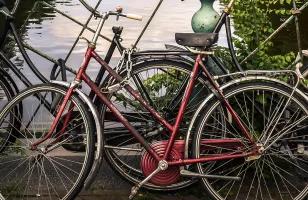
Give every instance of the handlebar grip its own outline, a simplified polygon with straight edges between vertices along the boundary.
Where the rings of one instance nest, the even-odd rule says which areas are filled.
[[[138,15],[134,14],[126,14],[126,18],[129,18],[130,19],[142,21],[143,17],[143,16]]]

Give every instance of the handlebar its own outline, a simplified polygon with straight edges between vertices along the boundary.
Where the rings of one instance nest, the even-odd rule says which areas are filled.
[[[133,14],[124,14],[122,13],[123,9],[122,7],[118,6],[116,9],[116,11],[111,11],[107,14],[110,15],[115,15],[119,16],[124,17],[135,20],[142,21],[143,17],[139,15]],[[97,16],[103,17],[102,16],[95,8],[94,8],[87,3],[86,0],[79,0],[82,5],[90,12],[96,15]]]
[[[113,12],[112,11],[108,13],[112,13],[118,16],[118,17],[120,16],[125,17],[130,19],[142,21],[143,17],[139,15],[133,14],[123,14],[122,11],[123,13],[123,8],[121,6],[117,6],[116,9],[116,10],[117,11]]]
[[[108,18],[108,16],[113,15],[119,17],[124,17],[130,19],[141,21],[142,21],[143,18],[144,17],[136,14],[130,14],[126,13],[128,14],[118,12],[116,11],[108,11],[110,12],[106,13],[106,18]],[[102,16],[103,18],[103,15]]]

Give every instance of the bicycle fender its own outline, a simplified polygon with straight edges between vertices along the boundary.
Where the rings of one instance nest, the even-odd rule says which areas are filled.
[[[84,187],[87,191],[96,177],[96,175],[99,170],[102,163],[103,157],[103,131],[101,123],[99,119],[100,119],[98,112],[95,106],[89,97],[80,90],[76,89],[77,94],[79,95],[82,100],[86,103],[89,108],[94,119],[96,129],[97,143],[97,147],[94,162],[91,170],[84,184]],[[63,86],[67,88],[70,86],[70,83],[62,81],[51,81],[51,83],[52,83]]]
[[[189,65],[194,65],[194,59],[189,57],[190,56],[172,55],[164,55],[163,53],[160,55],[154,55],[156,56],[150,55],[140,55],[136,57],[133,57],[132,60],[133,61],[135,65],[143,62],[155,60],[169,60],[178,62],[182,62]]]
[[[297,88],[295,88],[285,82],[281,81],[277,79],[264,76],[256,75],[252,76],[253,75],[247,76],[241,78],[235,79],[227,83],[220,87],[221,91],[232,87],[236,84],[247,82],[255,80],[260,80],[269,81],[278,84],[283,85],[292,89],[295,89],[295,93],[296,93],[301,96],[308,102],[308,96],[303,93],[302,91]],[[211,99],[215,97],[215,95],[214,94],[210,94],[200,105],[193,116],[188,129],[185,140],[185,149],[184,158],[187,159],[189,154],[189,145],[193,134],[192,130],[195,123],[201,110],[205,108],[205,107]]]

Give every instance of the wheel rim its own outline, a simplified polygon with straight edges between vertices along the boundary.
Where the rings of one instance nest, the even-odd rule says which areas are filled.
[[[300,146],[307,150],[307,143],[304,143],[307,138],[307,133],[302,131],[307,129],[307,110],[305,104],[291,96],[291,101],[287,104],[290,94],[282,89],[263,86],[251,87],[248,86],[244,89],[235,90],[226,95],[232,106],[237,112],[257,140],[259,144],[263,144],[263,148],[265,149],[260,158],[248,162],[243,159],[237,159],[199,164],[197,166],[200,173],[214,174],[225,176],[238,176],[242,177],[242,181],[227,181],[203,179],[204,185],[214,198],[221,199],[303,199],[307,193],[308,187],[308,159],[303,159],[304,153],[299,154]],[[221,114],[223,109],[217,101],[205,115],[199,127],[198,132],[197,143],[195,149],[197,158],[209,154],[225,152],[232,153],[238,150],[227,148],[217,148],[211,152],[207,150],[200,151],[201,143],[201,139],[208,139],[241,138],[235,130],[228,114]],[[246,144],[245,148],[250,148],[246,140],[242,140]],[[287,131],[287,127],[292,127],[292,123],[297,125]],[[247,103],[248,97],[255,100]],[[266,113],[260,117],[261,112]],[[283,131],[280,135],[279,132]]]
[[[63,137],[59,142],[55,142],[52,146],[47,147],[54,142],[59,131],[55,131],[52,137],[39,145],[37,149],[31,151],[31,144],[36,142],[46,134],[54,118],[58,106],[53,105],[56,96],[58,101],[62,102],[64,91],[57,89],[57,88],[44,87],[34,88],[26,91],[14,98],[10,104],[4,108],[0,115],[1,127],[1,131],[8,131],[14,129],[20,134],[15,137],[16,141],[9,144],[5,151],[0,154],[0,170],[1,178],[0,189],[1,193],[6,199],[19,198],[25,199],[34,197],[48,199],[62,199],[73,198],[79,191],[84,180],[89,170],[89,167],[92,156],[91,147],[93,140],[90,136],[90,127],[84,107],[81,106],[82,102],[74,97],[70,100],[68,105],[65,109],[64,114],[73,110],[79,113],[72,121],[77,118],[82,119],[80,125],[84,126],[84,132],[70,137],[71,132],[74,128],[63,131],[63,135],[68,135],[68,137]],[[19,98],[22,97],[22,101],[25,108],[23,116],[13,116],[20,119],[21,126],[18,130],[6,120],[12,115],[11,109],[20,103]],[[71,152],[64,149],[61,144],[71,144],[75,137],[81,137],[85,138],[84,142],[87,149],[82,153]],[[47,102],[52,106],[47,108],[43,106],[43,102]],[[51,152],[43,152],[48,148]],[[74,107],[69,107],[69,105],[74,105]]]

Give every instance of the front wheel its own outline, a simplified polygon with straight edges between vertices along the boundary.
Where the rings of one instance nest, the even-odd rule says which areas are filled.
[[[259,156],[215,161],[197,164],[198,173],[240,177],[241,181],[228,180],[206,179],[202,179],[203,185],[213,198],[219,200],[254,199],[258,200],[269,199],[275,199],[279,200],[288,199],[301,200],[305,199],[308,192],[308,175],[307,144],[308,135],[306,131],[308,122],[308,108],[307,101],[288,87],[269,82],[257,82],[243,83],[224,91],[225,96],[240,118],[242,122],[248,129],[255,142],[264,150]],[[207,157],[215,155],[225,154],[229,155],[239,153],[239,151],[247,152],[252,150],[252,146],[243,135],[232,118],[230,114],[218,99],[213,98],[207,105],[208,105],[199,115],[199,120],[194,138],[193,151],[194,158]],[[215,145],[211,146],[209,142],[204,142],[212,139],[235,139],[240,140],[242,144],[241,148],[233,146]]]
[[[0,132],[10,134],[13,132],[19,133],[9,136],[14,138],[0,154],[0,193],[6,199],[27,199],[31,198],[50,199],[73,199],[80,191],[93,163],[94,155],[94,131],[90,115],[87,108],[79,97],[74,95],[70,98],[67,105],[62,113],[62,117],[70,115],[66,123],[60,122],[56,125],[55,130],[47,140],[39,144],[36,148],[32,145],[39,141],[48,133],[58,111],[60,105],[66,93],[66,89],[56,85],[48,84],[44,84],[32,87],[17,95],[10,103],[6,105],[0,115]],[[85,148],[85,152],[76,152],[68,151],[62,146],[66,144],[77,145],[83,144]],[[23,116],[15,116],[15,108],[22,103],[24,105]],[[20,125],[18,128],[11,123],[12,118],[20,119]],[[83,140],[76,140],[76,138],[83,138]]]

